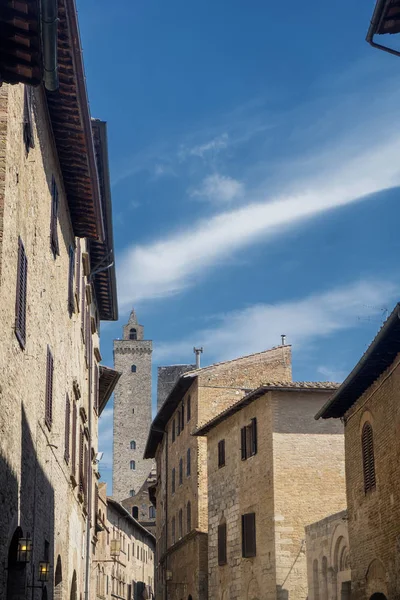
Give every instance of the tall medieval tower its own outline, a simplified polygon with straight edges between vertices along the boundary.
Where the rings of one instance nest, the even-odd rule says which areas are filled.
[[[123,328],[123,340],[114,340],[114,361],[115,369],[122,373],[114,394],[113,449],[113,497],[119,501],[123,500],[138,493],[145,482],[153,466],[153,461],[142,459],[152,419],[151,396],[152,341],[143,339],[145,329],[138,322],[133,309],[128,322]]]

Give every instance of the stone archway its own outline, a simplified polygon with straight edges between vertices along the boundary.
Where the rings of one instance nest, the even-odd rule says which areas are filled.
[[[54,586],[54,600],[63,600],[63,587],[62,568],[62,564],[60,555],[58,555],[57,560],[55,573]]]
[[[381,593],[374,593],[370,598],[370,600],[387,600],[387,598],[385,594]]]
[[[25,600],[26,582],[26,563],[19,563],[17,560],[18,546],[20,538],[24,535],[20,527],[18,527],[14,533],[9,547],[7,569],[7,591],[6,600]]]

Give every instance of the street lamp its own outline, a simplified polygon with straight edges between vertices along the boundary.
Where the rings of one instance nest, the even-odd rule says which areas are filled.
[[[26,563],[30,562],[32,550],[32,540],[29,538],[20,538],[18,542],[17,557],[17,561],[22,563]]]
[[[38,578],[40,582],[47,582],[49,578],[50,567],[50,563],[45,561],[41,561],[40,563],[39,561],[39,578]]]

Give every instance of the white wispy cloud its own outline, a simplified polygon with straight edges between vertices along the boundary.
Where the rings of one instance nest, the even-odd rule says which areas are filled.
[[[258,304],[239,310],[230,312],[217,319],[214,325],[193,333],[190,338],[164,344],[160,343],[155,346],[154,360],[158,363],[191,359],[191,350],[194,344],[203,346],[207,363],[226,360],[264,350],[281,344],[281,334],[287,335],[287,343],[293,344],[297,350],[320,339],[342,330],[362,327],[363,321],[359,319],[360,315],[365,317],[383,315],[378,307],[392,305],[397,298],[398,286],[389,281],[371,280],[362,280],[343,287],[339,287],[292,301],[275,304]],[[335,380],[342,379],[342,374],[320,366],[319,374],[326,378]]]
[[[194,145],[193,147],[188,147],[182,146],[180,150],[180,158],[183,159],[187,158],[189,156],[196,156],[202,158],[207,154],[211,153],[214,154],[219,152],[227,147],[229,142],[229,137],[228,133],[224,133],[208,141],[198,145]]]
[[[400,184],[400,165],[398,158],[400,151],[400,137],[396,135],[381,142],[354,152],[353,146],[349,142],[350,156],[343,150],[336,155],[331,153],[329,164],[323,166],[318,162],[319,171],[307,179],[290,185],[290,193],[282,194],[260,201],[249,196],[247,204],[233,210],[219,213],[206,220],[201,219],[194,223],[188,218],[187,228],[173,233],[146,245],[133,245],[119,257],[119,300],[121,311],[125,310],[135,302],[146,299],[162,297],[175,294],[194,282],[207,269],[234,255],[238,250],[261,241],[265,243],[283,229],[298,226],[301,222],[327,212],[365,199],[371,194]]]
[[[190,195],[193,197],[197,197],[218,203],[225,203],[229,202],[243,194],[244,188],[243,184],[239,181],[231,177],[216,173],[206,177],[199,187],[190,191]]]

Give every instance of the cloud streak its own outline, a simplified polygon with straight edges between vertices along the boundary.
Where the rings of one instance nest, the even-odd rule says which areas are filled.
[[[243,184],[239,181],[231,177],[221,175],[216,173],[205,178],[200,187],[191,191],[190,194],[193,197],[197,197],[221,204],[230,202],[243,194],[244,188]]]

